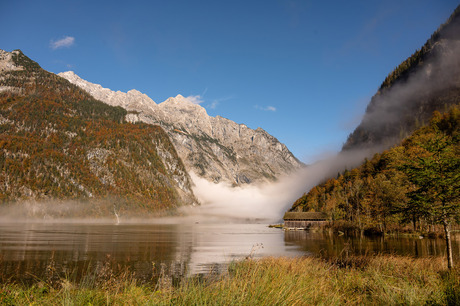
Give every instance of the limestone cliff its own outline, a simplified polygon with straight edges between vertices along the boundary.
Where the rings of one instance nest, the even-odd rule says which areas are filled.
[[[199,105],[193,103],[188,99],[180,95],[172,97],[161,103],[157,104],[147,96],[136,90],[132,90],[125,93],[104,88],[100,85],[91,83],[80,78],[72,71],[57,74],[83,89],[97,99],[114,106],[121,106],[128,111],[126,119],[132,122],[140,121],[153,124],[158,124],[164,128],[172,140],[179,155],[183,161],[188,171],[192,171],[200,176],[217,183],[222,181],[237,185],[268,181],[274,181],[280,176],[300,168],[304,165],[294,157],[287,147],[261,128],[255,130],[219,116],[213,117],[208,115],[205,109]]]
[[[12,52],[0,51],[0,204],[31,201],[52,203],[52,210],[41,210],[43,215],[79,217],[83,216],[102,217],[113,216],[114,210],[124,216],[169,211],[184,205],[195,205],[197,201],[192,190],[192,182],[169,137],[161,127],[143,123],[133,124],[125,121],[128,112],[120,106],[113,107],[96,99],[79,87],[56,75],[46,71],[18,50]],[[83,201],[84,206],[64,205],[70,201]],[[57,203],[62,204],[59,211]]]

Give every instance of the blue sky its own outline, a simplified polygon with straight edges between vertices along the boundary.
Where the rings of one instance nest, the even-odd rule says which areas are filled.
[[[197,96],[210,115],[220,115],[253,128],[262,127],[281,141],[302,161],[310,163],[326,152],[339,151],[348,134],[358,125],[368,102],[388,73],[402,61],[423,45],[431,35],[451,14],[460,2],[447,0],[325,1],[276,0],[254,1],[191,1],[182,0],[160,1],[78,1],[71,0],[40,1],[15,0],[0,2],[0,48],[9,51],[20,49],[47,70],[55,73],[72,70],[86,80],[114,90],[127,91],[134,88],[148,95],[158,103],[178,94],[185,96]]]

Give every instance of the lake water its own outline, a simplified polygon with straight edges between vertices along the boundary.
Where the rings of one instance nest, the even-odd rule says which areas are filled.
[[[81,275],[90,270],[101,271],[108,266],[114,269],[126,269],[135,273],[137,278],[146,282],[161,273],[171,275],[182,276],[221,271],[231,261],[248,257],[285,256],[339,255],[345,252],[357,254],[389,253],[421,257],[426,256],[443,256],[445,245],[443,239],[387,238],[355,238],[303,231],[286,231],[270,228],[265,224],[237,223],[190,223],[179,220],[161,224],[141,223],[115,224],[111,223],[71,223],[1,222],[0,227],[0,281],[10,278],[26,281],[49,278],[51,273],[56,276],[71,275]],[[454,240],[454,258],[460,259],[459,240]]]

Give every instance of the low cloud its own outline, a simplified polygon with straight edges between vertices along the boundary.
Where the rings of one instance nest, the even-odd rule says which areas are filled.
[[[358,140],[358,133],[366,132],[368,138],[367,142],[376,145],[385,145],[398,140],[401,133],[410,133],[411,124],[415,125],[415,118],[429,121],[429,115],[435,108],[442,109],[441,104],[448,105],[456,103],[452,95],[454,88],[458,88],[460,71],[460,41],[441,40],[433,45],[430,54],[424,62],[411,71],[406,78],[394,83],[391,87],[384,90],[373,96],[359,125],[352,135]],[[450,28],[451,31],[459,31],[460,27]],[[423,113],[428,114],[423,119]]]
[[[62,48],[68,48],[75,44],[75,38],[70,36],[67,36],[59,40],[53,41],[51,41],[50,46],[50,48],[54,50]]]
[[[277,109],[273,106],[265,106],[265,107],[263,106],[255,105],[255,108],[259,110],[266,111],[276,112]]]
[[[229,184],[222,183],[216,184],[199,177],[195,173],[190,173],[195,186],[193,191],[202,204],[201,206],[184,208],[184,213],[192,217],[199,222],[207,220],[219,220],[219,222],[233,222],[237,220],[245,220],[249,222],[256,220],[262,220],[269,223],[274,222],[280,222],[285,212],[291,208],[293,204],[304,192],[308,192],[311,188],[327,178],[333,177],[345,169],[349,169],[361,163],[365,157],[370,157],[371,150],[362,150],[358,151],[352,151],[335,155],[330,154],[325,158],[296,172],[279,178],[277,182],[258,185],[249,185],[238,187],[233,187]]]

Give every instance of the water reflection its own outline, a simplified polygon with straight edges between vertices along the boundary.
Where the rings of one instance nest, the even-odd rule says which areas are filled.
[[[419,257],[440,256],[445,256],[445,240],[438,238],[424,239],[409,237],[368,237],[364,236],[360,237],[339,236],[305,231],[286,231],[284,234],[284,239],[287,245],[298,245],[306,254],[320,254],[324,256],[337,256],[345,253],[358,255],[391,254]],[[454,258],[460,258],[460,247],[458,239],[454,239],[453,244],[453,252]]]
[[[24,281],[47,277],[47,270],[55,269],[62,275],[73,273],[80,275],[89,270],[101,270],[108,264],[116,268],[126,268],[135,273],[137,278],[144,281],[154,278],[160,273],[179,275],[203,273],[222,268],[232,260],[243,258],[250,255],[255,257],[268,256],[298,256],[303,253],[296,247],[285,246],[282,231],[259,224],[115,224],[33,223],[5,223],[0,225],[0,276],[4,279],[11,277]]]
[[[47,270],[54,269],[63,274],[75,272],[80,275],[87,270],[98,269],[107,264],[126,267],[141,279],[150,279],[154,272],[154,263],[173,262],[178,240],[178,234],[177,225],[151,225],[142,227],[133,225],[123,226],[117,226],[110,224],[53,224],[26,223],[22,224],[4,224],[0,226],[0,249],[3,277],[12,277],[27,281],[36,278],[42,279],[46,277]]]
[[[297,256],[321,254],[327,256],[343,254],[345,252],[360,254],[388,253],[417,256],[445,256],[444,241],[440,239],[384,238],[354,238],[301,231],[285,231],[269,228],[264,224],[196,224],[192,223],[150,224],[134,224],[46,223],[1,223],[0,228],[0,281],[13,278],[24,282],[48,278],[51,270],[58,276],[73,275],[77,278],[89,271],[103,271],[108,264],[113,269],[127,269],[135,274],[138,279],[146,282],[155,278],[161,273],[178,276],[202,273],[223,269],[230,261],[247,257],[280,256]],[[458,260],[460,252],[458,237],[453,246],[454,257]]]

